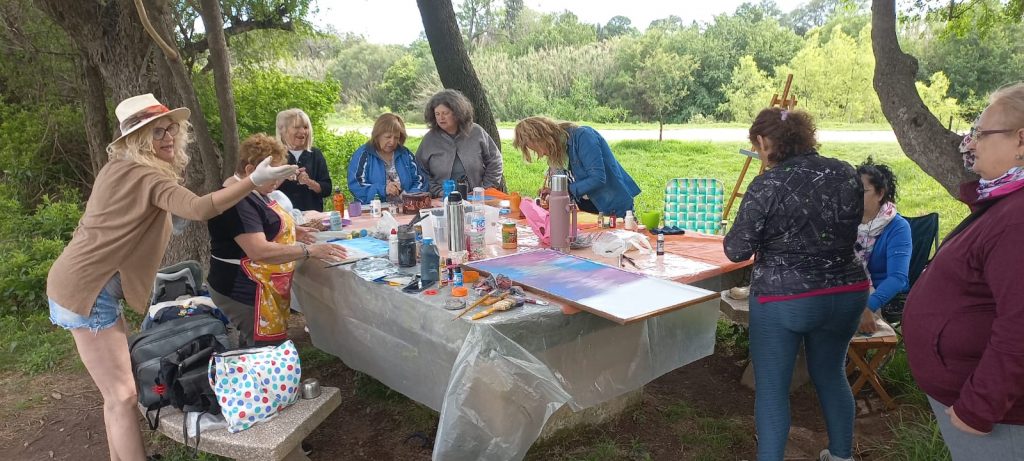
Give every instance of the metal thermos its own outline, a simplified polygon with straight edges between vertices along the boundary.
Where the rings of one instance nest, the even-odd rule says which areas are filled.
[[[450,193],[446,206],[446,225],[448,238],[449,252],[460,252],[466,250],[465,221],[465,211],[462,194],[456,190]]]
[[[570,221],[571,217],[570,204],[571,200],[569,195],[568,186],[568,177],[565,175],[553,175],[551,178],[551,191],[548,197],[550,222],[550,245],[552,249],[558,250],[564,252],[568,252],[570,248]]]

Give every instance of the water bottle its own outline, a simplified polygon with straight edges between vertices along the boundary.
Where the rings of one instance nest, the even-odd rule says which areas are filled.
[[[448,197],[445,213],[445,227],[447,232],[449,253],[457,264],[465,262],[466,252],[466,235],[465,222],[466,218],[464,205],[461,194],[457,191],[452,191]]]
[[[424,237],[420,263],[420,274],[421,280],[425,283],[439,281],[439,273],[440,259],[437,247],[433,244],[433,240],[429,238]]]
[[[571,200],[569,196],[568,185],[568,177],[564,175],[553,175],[551,178],[551,191],[548,197],[550,225],[550,246],[552,249],[564,252],[568,252],[570,248],[570,223],[571,219],[570,212],[570,204]]]

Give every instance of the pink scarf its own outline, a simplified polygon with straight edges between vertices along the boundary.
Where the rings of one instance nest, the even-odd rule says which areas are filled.
[[[978,191],[978,199],[979,201],[1001,197],[1024,187],[1024,168],[1018,167],[1013,167],[1003,175],[993,180],[987,180],[983,179],[979,180]]]
[[[878,237],[895,217],[897,213],[895,205],[891,202],[885,202],[872,220],[867,223],[863,223],[858,226],[857,244],[855,250],[857,256],[866,269],[874,246]]]

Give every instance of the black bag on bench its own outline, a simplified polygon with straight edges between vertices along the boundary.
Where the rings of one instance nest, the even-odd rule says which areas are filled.
[[[162,322],[129,338],[130,355],[140,404],[147,409],[147,420],[152,430],[158,426],[159,409],[170,404],[183,411],[203,411],[219,414],[219,406],[208,380],[208,366],[210,357],[217,352],[228,350],[227,326],[207,308],[193,315]],[[157,410],[156,418],[149,418],[152,410]]]

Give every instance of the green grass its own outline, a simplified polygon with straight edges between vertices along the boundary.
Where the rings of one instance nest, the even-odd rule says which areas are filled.
[[[0,317],[0,369],[25,375],[34,375],[45,372],[51,372],[68,366],[82,368],[80,361],[75,359],[73,338],[69,332],[53,326],[46,311],[30,311],[16,315],[7,315]]]
[[[736,450],[750,441],[751,437],[750,431],[740,422],[729,418],[718,417],[692,408],[685,402],[678,402],[660,410],[661,415],[675,428],[684,450],[694,457],[690,459],[706,461],[736,459]]]
[[[899,414],[899,419],[891,425],[892,438],[869,448],[872,453],[877,455],[879,459],[890,461],[916,461],[920,460],[939,461],[950,461],[951,456],[942,438],[933,414],[930,410],[913,407],[904,407]]]
[[[822,122],[818,124],[818,128],[824,130],[847,131],[887,131],[892,129],[888,123],[857,123],[835,122]],[[599,130],[605,129],[624,130],[656,130],[660,127],[657,122],[639,123],[622,122],[612,123],[604,123],[581,121],[575,123],[590,126]],[[664,130],[693,129],[742,128],[749,128],[750,123],[744,122],[713,122],[709,123],[676,123],[664,125]],[[373,126],[374,120],[370,119],[362,120],[347,120],[335,115],[327,117],[326,124],[331,130],[361,128],[369,128]],[[514,128],[517,121],[501,121],[497,123],[499,128],[508,129]],[[407,128],[421,129],[426,127],[424,123],[406,122]]]

